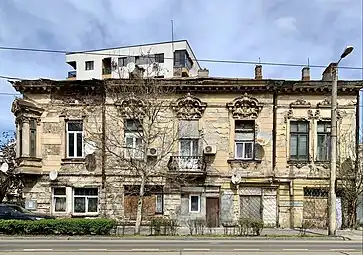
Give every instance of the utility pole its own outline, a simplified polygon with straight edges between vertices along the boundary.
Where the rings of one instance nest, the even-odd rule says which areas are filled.
[[[337,94],[338,72],[338,66],[341,60],[351,53],[353,50],[353,46],[348,46],[341,55],[339,61],[330,65],[331,69],[332,79],[331,109],[331,149],[330,172],[329,199],[328,203],[329,213],[329,223],[328,234],[331,236],[335,236],[337,227],[336,218],[336,186],[335,188],[336,180],[337,158]]]

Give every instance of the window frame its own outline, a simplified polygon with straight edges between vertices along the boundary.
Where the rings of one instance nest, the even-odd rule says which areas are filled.
[[[55,214],[62,214],[67,213],[67,191],[66,187],[52,187],[52,212]],[[63,211],[56,211],[56,199],[58,198],[65,198],[65,210]],[[64,189],[65,193],[65,195],[55,195],[55,189]]]
[[[99,213],[99,201],[100,203],[99,194],[99,188],[97,187],[74,187],[73,189],[72,208],[72,214],[75,215],[98,215]],[[85,200],[85,212],[75,212],[75,199],[77,198],[84,198]],[[97,189],[97,195],[76,195],[75,192],[76,189]],[[95,212],[88,212],[89,198],[96,198],[97,200],[97,211]]]
[[[19,140],[18,138],[19,142],[19,155],[20,153],[19,157],[22,158],[23,156],[23,123],[19,123],[18,126],[19,124]]]
[[[200,213],[201,211],[201,195],[199,194],[189,194],[189,213]],[[198,209],[197,211],[193,211],[192,208],[192,197],[198,197]]]
[[[94,61],[92,60],[88,61],[85,61],[85,71],[90,71],[94,70]]]
[[[331,122],[327,121],[318,121],[316,126],[317,128],[316,136],[317,138],[316,147],[317,145],[316,157],[316,161],[324,162],[329,161],[330,161],[331,156]],[[326,154],[324,158],[320,157],[319,150],[320,146],[321,147],[319,143],[319,136],[324,136],[325,140],[329,141],[328,142],[325,146]],[[323,125],[324,131],[319,131],[319,125]],[[330,131],[330,132],[326,131],[329,127]]]
[[[160,63],[164,63],[164,53],[156,53],[154,56],[155,62]]]
[[[309,161],[310,151],[309,153],[310,146],[309,141],[310,143],[310,132],[309,121],[303,120],[293,120],[295,121],[290,121],[289,140],[289,160],[292,161],[300,161],[305,162]],[[306,136],[306,158],[304,158],[299,155],[299,151],[300,137],[303,137],[301,136]],[[293,136],[297,136],[296,151],[297,156],[292,156],[291,150],[292,148],[291,143],[292,145],[292,138]],[[305,132],[301,131],[299,131],[299,124],[300,124],[303,123],[306,125],[306,130]],[[292,126],[295,125],[295,123],[297,127],[296,131],[292,131]]]
[[[75,159],[80,159],[84,158],[84,145],[85,147],[84,138],[84,127],[83,129],[84,122],[81,120],[69,120],[67,121],[66,122],[66,158],[70,159],[77,158]],[[82,131],[69,131],[69,124],[71,123],[81,123],[82,125]],[[69,134],[73,134],[74,146],[73,144],[74,155],[72,156],[69,155],[70,150],[69,149],[69,144],[70,140],[69,138]],[[81,145],[82,155],[80,156],[78,156],[77,145],[78,138],[77,134],[81,134]]]
[[[255,142],[256,136],[255,121],[253,120],[235,120],[234,123],[234,136],[235,134],[234,141],[234,155],[235,159],[242,160],[254,160],[255,158]],[[253,134],[253,138],[251,140],[245,139],[236,139],[236,134],[238,133]],[[236,128],[237,124],[237,122],[246,123],[251,123],[252,125],[252,129],[238,129]],[[252,148],[252,156],[250,157],[244,157],[246,150],[246,144],[251,144]],[[242,154],[240,158],[237,153],[237,148],[238,144],[242,144]]]
[[[163,214],[164,210],[164,197],[162,193],[158,194],[155,194],[155,214]],[[160,212],[158,209],[157,211],[158,207],[158,198],[159,196],[160,200],[159,202],[161,203],[160,209],[161,208]]]
[[[125,146],[124,157],[129,159],[133,158],[134,159],[143,159],[145,155],[143,155],[142,151],[138,152],[137,143],[137,139],[141,139],[141,147],[144,142],[142,137],[143,133],[143,129],[142,122],[141,120],[131,119],[125,119],[124,122],[124,140]],[[131,129],[130,130],[127,126],[127,122],[129,121],[133,121],[135,125],[135,128]],[[133,144],[132,142],[132,147],[130,148],[127,147],[127,140],[128,138],[132,138]],[[140,156],[136,155],[140,152]]]
[[[37,124],[35,119],[30,119],[29,124],[29,157],[34,158],[36,158],[37,154],[36,149],[37,151]],[[34,134],[34,140],[32,137]]]
[[[128,57],[119,57],[118,60],[118,66],[121,67],[126,67],[126,66],[128,63]],[[120,62],[122,62],[122,65],[120,65]]]

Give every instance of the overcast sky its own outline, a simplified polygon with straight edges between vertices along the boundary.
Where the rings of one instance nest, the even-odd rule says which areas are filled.
[[[171,20],[174,19],[174,39],[187,39],[198,59],[212,59],[250,61],[275,62],[305,64],[309,57],[311,65],[325,65],[337,59],[347,43],[356,47],[353,53],[341,65],[358,67],[362,66],[362,0],[176,0],[0,0],[0,46],[51,49],[73,51],[166,41],[171,40]],[[40,78],[64,79],[70,69],[65,62],[65,56],[61,54],[53,54],[4,51],[0,50],[0,75],[28,78]],[[254,66],[238,64],[213,64],[200,62],[202,66],[209,68],[211,76],[240,77],[253,77]],[[10,110],[14,96],[0,95],[0,131],[14,130],[14,120]],[[265,78],[301,79],[301,68],[291,67],[263,66],[263,74]],[[341,70],[339,74],[341,79],[362,79],[362,70]],[[0,92],[15,93],[10,84],[3,78],[0,82]],[[311,78],[320,79],[322,70],[314,67]]]

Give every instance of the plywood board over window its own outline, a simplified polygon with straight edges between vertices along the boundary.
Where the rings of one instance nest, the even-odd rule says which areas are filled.
[[[162,188],[158,187],[151,188],[149,187],[144,188],[146,191],[143,197],[143,212],[142,210],[143,219],[149,219],[154,216],[158,214],[162,214],[163,210],[163,201]],[[137,210],[139,198],[138,192],[140,191],[138,186],[129,186],[125,188],[124,203],[124,216],[131,220],[136,220]]]

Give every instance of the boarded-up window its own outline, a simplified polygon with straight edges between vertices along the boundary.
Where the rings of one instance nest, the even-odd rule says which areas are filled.
[[[240,196],[240,216],[243,218],[249,218],[258,219],[262,219],[262,213],[261,200],[261,196]]]
[[[162,190],[163,190],[161,186],[145,186],[145,194],[143,198],[143,211],[142,213],[143,219],[149,219],[159,213],[163,213],[163,197]],[[125,186],[124,205],[124,217],[132,220],[136,220],[137,210],[139,198],[139,186]]]
[[[199,131],[198,120],[190,120],[188,121],[184,120],[180,120],[179,123],[179,130],[180,138],[199,138]]]
[[[124,216],[132,220],[136,220],[137,211],[139,196],[135,195],[126,195],[124,199]],[[156,195],[151,195],[149,196],[144,196],[143,201],[143,211],[142,216],[143,214],[143,219],[146,219],[152,217],[156,214]]]

